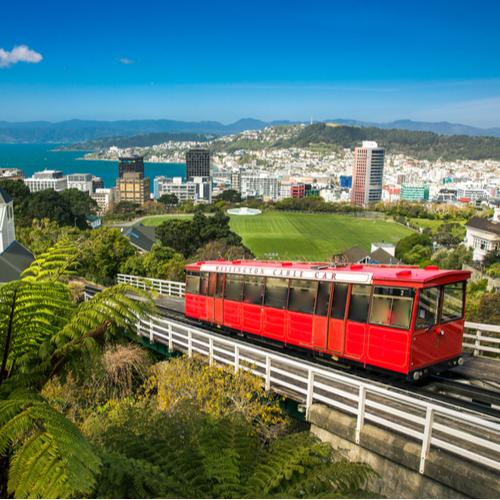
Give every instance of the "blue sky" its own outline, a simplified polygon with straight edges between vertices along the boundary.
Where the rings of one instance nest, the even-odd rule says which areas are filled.
[[[244,117],[303,120],[341,117],[383,122],[401,118],[435,121],[445,120],[487,127],[500,125],[500,1],[391,0],[216,1],[93,1],[4,1],[0,11],[0,120],[29,120],[166,118],[188,120],[219,120],[226,123]]]

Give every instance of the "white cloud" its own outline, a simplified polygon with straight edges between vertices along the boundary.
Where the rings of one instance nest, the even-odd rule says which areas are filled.
[[[39,63],[43,58],[41,54],[31,49],[25,45],[15,46],[10,52],[0,48],[0,68],[6,68],[12,65],[16,64],[20,62],[33,63]]]
[[[122,64],[127,65],[134,64],[134,61],[132,59],[126,58],[120,58],[119,61]]]

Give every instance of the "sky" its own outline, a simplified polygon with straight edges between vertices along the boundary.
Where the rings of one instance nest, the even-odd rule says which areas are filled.
[[[216,120],[227,123],[246,117],[268,120],[297,120],[345,118],[383,122],[399,119],[458,122],[481,127],[500,127],[500,0],[300,0],[205,1],[95,0],[2,1],[0,9],[0,121],[91,119],[102,120],[160,118],[184,120]]]

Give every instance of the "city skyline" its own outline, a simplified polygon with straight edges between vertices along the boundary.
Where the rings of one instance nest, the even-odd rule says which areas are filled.
[[[209,6],[202,3],[186,5],[144,1],[139,10],[133,2],[117,2],[74,4],[71,13],[63,2],[54,1],[44,5],[29,1],[21,8],[12,4],[3,7],[4,18],[11,21],[1,28],[0,48],[0,120],[15,121],[31,120],[168,118],[182,120],[217,120],[227,123],[248,115],[258,119],[319,120],[339,116],[360,120],[385,121],[404,119],[457,122],[485,128],[500,126],[500,36],[496,26],[500,5],[492,0],[478,0],[472,10],[468,2],[443,0],[418,4],[387,1],[375,6],[366,1],[348,3],[315,1],[306,8],[299,2],[257,2],[244,11],[225,0]]]

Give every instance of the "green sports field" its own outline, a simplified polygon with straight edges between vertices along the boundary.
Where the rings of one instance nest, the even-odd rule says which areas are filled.
[[[231,228],[242,237],[245,245],[249,247],[257,257],[262,258],[305,260],[320,260],[329,259],[333,254],[355,245],[369,250],[372,242],[382,241],[395,243],[413,232],[402,225],[378,219],[372,219],[332,214],[314,214],[271,212],[266,212],[261,215],[255,216],[231,216]]]

